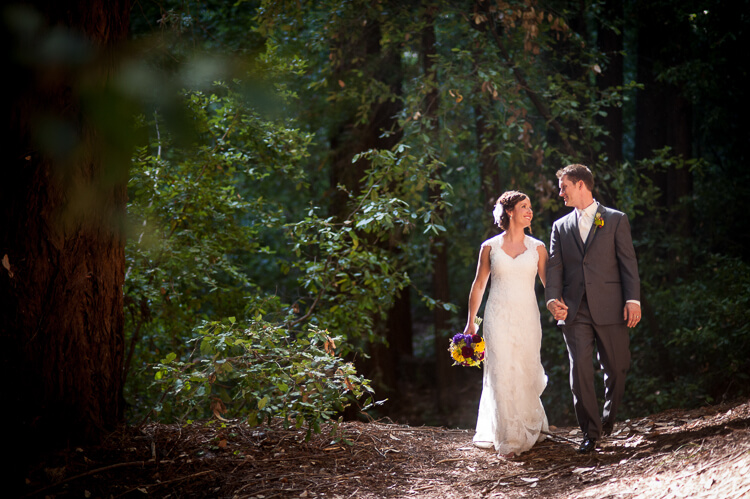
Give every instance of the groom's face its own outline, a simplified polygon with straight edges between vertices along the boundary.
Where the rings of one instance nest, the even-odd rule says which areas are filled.
[[[560,190],[559,194],[564,200],[566,206],[577,208],[585,208],[579,205],[583,202],[582,189],[584,184],[583,181],[579,181],[575,184],[570,180],[567,175],[563,175],[559,180],[559,184]]]

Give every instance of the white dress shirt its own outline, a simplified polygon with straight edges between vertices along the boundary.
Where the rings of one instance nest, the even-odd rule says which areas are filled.
[[[595,215],[598,208],[598,204],[595,199],[589,206],[581,210],[580,209],[576,209],[579,231],[583,242],[585,243],[589,234],[594,221]]]

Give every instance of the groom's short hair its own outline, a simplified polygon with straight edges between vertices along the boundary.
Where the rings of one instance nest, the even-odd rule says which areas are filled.
[[[594,181],[593,176],[589,168],[581,164],[571,164],[557,171],[556,176],[560,180],[563,176],[567,176],[570,181],[574,184],[582,180],[589,191],[593,192],[594,188]]]

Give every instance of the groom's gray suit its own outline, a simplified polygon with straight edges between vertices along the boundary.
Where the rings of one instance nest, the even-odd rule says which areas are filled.
[[[596,213],[602,218],[603,226],[592,225],[586,242],[581,240],[576,210],[556,221],[552,229],[545,295],[547,300],[562,298],[569,309],[566,320],[557,322],[562,328],[570,358],[570,380],[577,419],[584,434],[595,439],[601,436],[602,421],[613,423],[620,402],[624,392],[625,377],[630,365],[629,335],[623,313],[626,301],[640,301],[640,284],[628,217],[623,213],[599,205]],[[594,385],[592,354],[596,343],[600,363],[604,372],[605,386],[605,404],[601,420]]]

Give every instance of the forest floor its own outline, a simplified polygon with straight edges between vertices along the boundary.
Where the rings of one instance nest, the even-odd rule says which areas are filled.
[[[122,429],[97,447],[72,449],[48,456],[26,477],[28,497],[155,497],[280,498],[284,497],[371,498],[657,498],[690,497],[733,498],[750,497],[750,401],[741,401],[693,410],[673,410],[616,424],[614,435],[601,441],[595,452],[581,456],[574,451],[581,434],[574,428],[551,428],[552,436],[516,458],[507,459],[472,445],[472,431],[376,422],[345,422],[339,427],[344,439],[336,439],[324,432],[305,442],[305,432],[275,427],[250,427],[240,422],[207,422],[182,425],[150,424]]]

